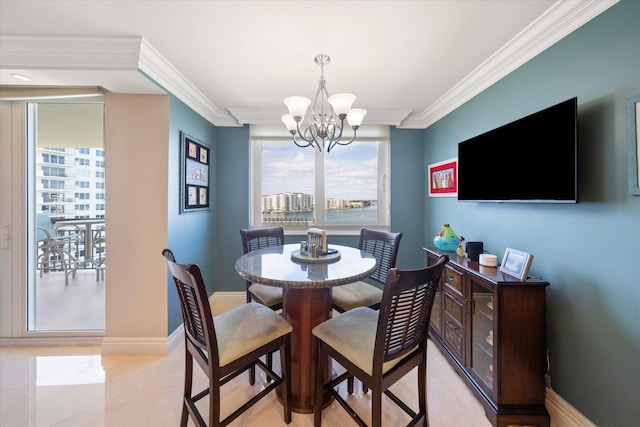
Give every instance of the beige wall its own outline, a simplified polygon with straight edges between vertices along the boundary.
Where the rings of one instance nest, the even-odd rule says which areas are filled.
[[[106,266],[108,281],[106,292],[106,330],[102,348],[104,354],[149,353],[161,354],[168,351],[167,302],[167,278],[166,265],[160,254],[167,243],[168,214],[167,205],[169,123],[169,97],[165,95],[135,95],[106,93],[105,100],[106,210],[106,222],[109,250]]]

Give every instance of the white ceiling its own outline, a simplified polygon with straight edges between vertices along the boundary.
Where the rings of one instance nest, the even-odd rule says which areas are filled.
[[[277,123],[286,109],[281,99],[291,95],[314,96],[321,69],[312,61],[318,53],[327,53],[332,62],[324,68],[329,93],[350,92],[358,96],[354,106],[369,110],[364,122],[403,126],[423,129],[618,1],[550,0],[300,1],[60,1],[0,0],[0,85],[73,86],[101,86],[115,92],[157,93],[157,89],[141,76],[140,70],[168,89],[214,124],[236,126],[248,123]],[[17,72],[31,77],[29,82],[16,80],[11,74]]]

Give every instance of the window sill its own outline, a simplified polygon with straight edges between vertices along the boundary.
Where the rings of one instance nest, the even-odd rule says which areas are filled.
[[[289,227],[284,227],[285,236],[306,236],[308,228],[312,228],[313,227],[322,229],[326,231],[328,235],[360,235],[361,228],[365,227],[370,229],[388,232],[390,227],[386,225],[352,224],[351,224],[349,225],[318,225],[306,227],[305,226]]]

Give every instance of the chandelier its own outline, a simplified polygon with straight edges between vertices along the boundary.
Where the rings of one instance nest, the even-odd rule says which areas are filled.
[[[367,111],[362,109],[351,107],[356,98],[354,94],[342,93],[330,96],[326,88],[326,82],[324,76],[324,66],[330,62],[330,56],[322,54],[315,57],[314,61],[321,69],[319,84],[312,103],[310,99],[302,96],[294,96],[288,97],[283,100],[290,113],[282,116],[282,120],[293,138],[293,142],[301,148],[312,146],[321,152],[325,147],[328,153],[336,145],[347,145],[355,141],[357,130],[360,126]],[[347,142],[342,140],[345,118],[353,130],[353,138]],[[311,105],[310,114],[306,116],[309,105]]]

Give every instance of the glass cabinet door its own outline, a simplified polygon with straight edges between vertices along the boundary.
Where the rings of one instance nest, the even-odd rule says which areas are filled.
[[[442,281],[440,280],[437,288],[430,319],[430,326],[433,332],[434,332],[441,337],[442,335],[441,327],[442,323]],[[436,263],[437,259],[432,258],[428,256],[427,259],[427,265],[432,265]]]
[[[442,335],[441,329],[442,319],[442,308],[441,304],[442,298],[441,284],[439,282],[434,301],[430,319],[430,324],[433,330],[440,336]]]
[[[494,371],[494,336],[494,303],[493,292],[491,288],[483,286],[480,282],[471,279],[472,299],[472,305],[473,309],[471,327],[472,331],[471,336],[471,369],[480,385],[488,391],[490,395],[493,394],[494,377],[496,378]]]

